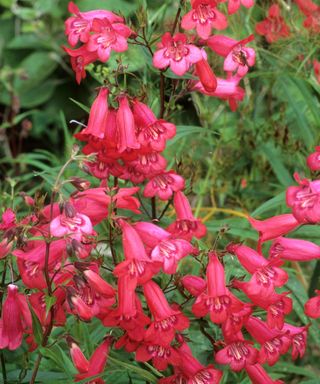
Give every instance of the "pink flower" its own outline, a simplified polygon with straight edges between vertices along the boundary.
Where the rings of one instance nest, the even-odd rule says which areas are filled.
[[[254,4],[254,0],[228,0],[228,13],[231,14],[236,13],[240,7],[241,3],[244,7],[248,8],[252,7]]]
[[[0,259],[5,258],[10,252],[12,248],[13,242],[7,240],[9,239],[5,238],[1,241],[0,242]]]
[[[128,48],[127,38],[134,33],[129,27],[122,23],[114,23],[110,22],[107,18],[101,19],[95,18],[92,23],[91,31],[95,33],[90,35],[87,45],[88,52],[97,52],[98,57],[102,62],[106,62],[109,58],[112,50],[119,52],[125,52]]]
[[[226,347],[216,353],[215,357],[215,361],[219,364],[228,364],[233,371],[237,372],[243,369],[256,363],[258,356],[258,351],[252,347],[252,343],[244,339],[240,331],[237,333],[232,335],[231,339],[225,338],[227,343]]]
[[[270,329],[266,323],[259,319],[254,317],[250,317],[247,321],[245,325],[246,329],[250,334],[261,346],[259,353],[258,363],[262,364],[266,363],[272,367],[279,359],[281,355],[286,354],[290,347],[291,343],[291,339],[287,333],[279,331],[280,330]]]
[[[86,379],[103,373],[107,360],[110,348],[112,344],[113,340],[111,337],[107,337],[96,349],[89,360],[86,358],[79,347],[69,335],[68,337],[68,342],[70,349],[70,354],[74,365],[79,373],[75,377],[75,382],[82,381]],[[98,378],[88,382],[94,384],[105,384],[104,380]]]
[[[307,316],[312,318],[315,319],[319,318],[320,316],[320,290],[317,290],[315,291],[317,296],[311,298],[305,303],[304,310]]]
[[[185,181],[183,177],[179,175],[172,171],[166,171],[155,176],[150,179],[146,185],[143,194],[146,197],[150,198],[156,196],[160,199],[165,201],[170,199],[174,192],[180,191],[185,188]]]
[[[212,251],[209,255],[209,261],[206,272],[207,280],[207,289],[199,295],[192,307],[192,312],[198,317],[203,317],[207,314],[210,313],[210,318],[213,323],[220,324],[225,322],[229,314],[238,310],[241,308],[241,302],[233,296],[226,286],[224,269],[217,256]]]
[[[179,310],[171,308],[168,303],[164,294],[159,286],[154,281],[150,281],[143,285],[143,291],[149,308],[153,317],[153,321],[148,328],[144,339],[149,342],[157,342],[159,339],[165,345],[169,345],[174,338],[176,331],[183,331],[189,327],[189,319]]]
[[[6,209],[4,213],[2,215],[2,220],[0,224],[0,231],[5,231],[9,229],[14,228],[16,225],[16,217],[14,212],[9,208],[10,209]]]
[[[263,242],[274,239],[278,237],[288,233],[295,229],[300,225],[296,218],[291,214],[282,214],[284,215],[275,216],[271,218],[264,220],[257,220],[251,217],[248,218],[250,223],[255,230],[259,232],[259,238],[260,242]]]
[[[181,33],[178,33],[172,37],[170,33],[166,32],[162,37],[161,43],[159,45],[159,49],[154,53],[153,60],[153,64],[156,68],[161,69],[168,68],[166,67],[170,66],[170,68],[176,75],[181,76],[185,74],[189,69],[192,64],[194,64],[202,59],[202,54],[200,49],[193,45],[187,43],[187,36]]]
[[[127,96],[119,96],[119,107],[117,113],[116,119],[117,129],[118,142],[117,146],[120,153],[121,153],[128,149],[139,149],[140,145],[136,138],[134,118],[129,103]]]
[[[309,326],[297,327],[287,323],[284,323],[284,325],[282,331],[287,332],[288,332],[292,342],[292,359],[294,360],[298,358],[298,357],[302,358],[305,353],[307,344],[307,334]]]
[[[284,384],[284,382],[280,380],[273,380],[264,369],[260,364],[255,364],[253,365],[246,365],[245,369],[252,383],[253,384]]]
[[[228,25],[227,19],[222,13],[217,10],[216,5],[216,1],[212,0],[193,0],[191,3],[193,9],[183,16],[181,23],[182,29],[189,30],[196,29],[197,33],[202,39],[206,40],[211,34],[212,28],[219,30],[225,29]]]
[[[136,171],[147,177],[150,177],[165,170],[167,163],[166,159],[158,153],[156,152],[152,152],[150,153],[140,154],[136,159],[131,162],[127,163],[131,166],[133,166]]]
[[[238,41],[222,35],[213,35],[208,40],[208,45],[213,51],[222,56],[225,57],[224,66],[225,71],[233,74],[234,73],[241,77],[245,76],[251,66],[255,65],[255,51],[253,48],[249,48],[245,46],[246,44],[254,39],[254,35],[251,35],[245,39]]]
[[[217,79],[214,73],[207,60],[203,59],[201,60],[195,64],[196,68],[196,72],[202,85],[207,92],[213,92],[216,90],[217,86]]]
[[[304,21],[304,27],[314,33],[317,34],[320,32],[320,6],[318,6],[310,0],[295,0],[295,1],[302,12],[305,14],[306,18]]]
[[[194,237],[199,239],[205,236],[207,231],[206,227],[201,221],[201,220],[194,217],[190,204],[186,196],[180,191],[175,193],[173,202],[176,213],[176,221],[169,225],[167,231],[171,233],[178,238],[182,238],[189,241]]]
[[[289,37],[290,33],[289,27],[288,27],[280,13],[280,8],[278,4],[273,4],[269,9],[267,18],[260,22],[256,24],[256,33],[265,37],[268,43],[273,43],[282,38]]]
[[[308,261],[320,258],[320,246],[308,241],[304,240],[279,237],[273,241],[273,243],[269,251],[270,259],[279,258],[284,260],[297,261]]]
[[[182,283],[184,288],[193,296],[197,297],[198,296],[205,291],[207,285],[205,280],[197,276],[189,275],[187,275],[182,278],[181,283]]]
[[[299,176],[295,174],[296,179],[300,185],[299,187],[294,186],[287,188],[286,199],[287,205],[291,208],[294,216],[297,221],[302,224],[317,224],[320,220],[320,180],[310,181],[306,179],[300,180]]]
[[[193,86],[193,91],[198,91],[206,95],[219,98],[223,100],[228,100],[231,110],[234,111],[237,109],[237,103],[243,100],[245,95],[244,89],[239,86],[241,78],[236,76],[228,79],[217,78],[217,86],[214,92],[208,92],[203,86],[200,81]]]
[[[64,51],[67,52],[70,57],[71,64],[72,68],[76,75],[76,80],[78,84],[80,84],[82,79],[86,78],[86,72],[85,70],[88,65],[96,61],[98,58],[97,52],[92,52],[88,51],[87,46],[85,45],[75,49],[71,49],[66,47],[63,47]]]
[[[27,327],[32,328],[32,322],[31,317],[25,295],[18,293],[18,287],[12,283],[8,285],[7,297],[3,303],[2,314],[0,321],[0,349],[7,348],[10,350],[14,350],[20,347],[23,337],[23,335]]]
[[[176,129],[175,125],[164,120],[158,120],[150,108],[146,105],[142,103],[135,99],[134,104],[133,112],[134,116],[136,125],[138,129],[138,140],[142,147],[150,148],[155,151],[160,152],[165,149],[166,141],[174,137],[176,133]]]
[[[70,13],[74,14],[74,16],[68,18],[65,22],[65,33],[68,37],[68,41],[71,46],[75,46],[79,40],[83,43],[85,43],[89,40],[92,23],[93,19],[102,19],[107,18],[111,23],[118,22],[123,22],[123,18],[109,11],[103,10],[98,10],[86,12],[80,12],[78,7],[72,2],[69,2],[68,9]]]
[[[109,91],[107,88],[101,87],[98,94],[91,107],[89,117],[88,123],[87,127],[75,136],[79,139],[88,135],[102,139],[104,138],[107,121],[108,111],[108,99]]]
[[[308,156],[306,162],[307,160],[307,165],[311,171],[319,171],[320,169],[320,146],[316,146],[318,147],[315,147],[316,152],[313,153]],[[319,77],[320,75],[320,61],[319,63]],[[320,82],[320,76],[319,78],[319,84]]]

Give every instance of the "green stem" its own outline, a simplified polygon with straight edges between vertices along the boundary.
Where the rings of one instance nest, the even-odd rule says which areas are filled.
[[[311,280],[309,287],[308,293],[309,297],[313,297],[314,295],[314,290],[318,288],[318,284],[320,279],[320,261],[317,261],[314,271],[312,275]]]

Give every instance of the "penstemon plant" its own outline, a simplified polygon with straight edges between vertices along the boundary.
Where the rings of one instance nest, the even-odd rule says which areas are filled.
[[[48,381],[38,377],[47,359],[53,360],[58,370],[63,367],[70,382],[102,384],[113,371],[127,370],[130,377],[116,382],[134,382],[130,374],[147,383],[216,384],[250,379],[253,384],[283,383],[279,375],[269,374],[268,366],[274,366],[290,349],[293,360],[303,356],[306,349],[309,325],[287,320],[293,305],[291,294],[285,287],[289,277],[285,261],[299,269],[298,263],[320,259],[320,246],[305,240],[292,238],[290,233],[303,225],[317,225],[320,221],[320,182],[317,176],[320,169],[320,146],[306,160],[314,180],[294,175],[298,185],[287,188],[286,201],[291,212],[260,220],[248,216],[248,220],[258,234],[257,244],[230,243],[222,249],[219,240],[225,235],[223,227],[212,243],[203,241],[208,232],[205,223],[196,216],[188,198],[189,186],[181,172],[181,166],[165,156],[166,144],[176,136],[177,128],[173,121],[179,101],[199,93],[226,101],[234,112],[246,95],[242,84],[251,67],[255,66],[256,52],[252,45],[255,36],[226,36],[219,32],[227,28],[230,15],[254,6],[254,0],[180,0],[173,23],[165,31],[152,28],[143,9],[131,22],[120,15],[104,10],[81,11],[73,2],[68,3],[71,16],[64,23],[69,46],[64,47],[78,83],[85,79],[88,71],[100,84],[85,127],[80,125],[75,137],[84,145],[73,145],[70,157],[55,179],[50,196],[22,196],[30,212],[24,216],[10,208],[3,211],[0,227],[0,257],[3,264],[2,276],[0,333],[1,365],[4,382],[8,382],[4,349],[14,351],[27,342],[32,367],[27,380],[31,383]],[[269,43],[288,36],[290,31],[281,15],[279,4],[272,4],[265,19],[256,25],[256,33],[263,35]],[[136,45],[142,48],[146,63],[141,79],[122,63],[121,54]],[[312,33],[319,33],[319,7],[310,1],[295,1],[305,17],[304,26]],[[305,314],[311,319],[320,318],[320,290],[305,303]],[[148,96],[148,81],[151,77],[159,82],[159,98],[155,101]],[[117,68],[113,71],[102,65],[118,54]],[[243,270],[242,276],[234,277],[232,271],[235,258]],[[199,352],[192,346],[195,338],[210,348]],[[76,166],[85,173],[82,177],[64,175]],[[21,372],[18,382],[26,382],[26,372]],[[223,66],[217,69],[217,58],[223,56]],[[314,67],[317,77],[319,63],[314,59]],[[88,347],[92,337],[95,341],[95,349]],[[63,352],[68,347],[72,363]],[[204,351],[206,358],[197,358]]]

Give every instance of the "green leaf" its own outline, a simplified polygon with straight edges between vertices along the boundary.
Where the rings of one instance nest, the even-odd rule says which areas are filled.
[[[47,317],[50,310],[55,304],[57,299],[56,296],[50,296],[46,295],[45,297],[46,311],[46,317]]]
[[[122,0],[115,0],[117,1],[111,0],[79,0],[78,2],[77,0],[77,5],[81,11],[89,11],[97,9],[101,9],[110,10],[119,13],[124,14],[122,15],[127,16],[133,12],[137,9],[137,5],[133,2],[126,1]]]
[[[67,356],[65,352],[56,344],[48,348],[41,347],[40,349],[40,353],[45,357],[53,361],[56,365],[58,367],[63,371],[64,371],[69,378],[72,378],[73,375],[77,373],[71,361]]]
[[[32,306],[28,303],[31,314],[32,320],[32,325],[33,333],[35,340],[38,345],[41,345],[43,338],[43,332],[41,324]]]
[[[190,135],[201,134],[208,133],[210,134],[215,132],[203,127],[195,126],[178,125],[177,128],[176,126],[177,130],[176,136],[167,143],[167,148],[173,145],[178,141],[179,141],[183,138]]]
[[[254,216],[259,216],[269,211],[279,207],[280,206],[285,203],[285,197],[286,193],[285,191],[281,192],[281,193],[262,204],[262,205],[253,211],[251,215]]]
[[[86,106],[78,101],[73,99],[74,98],[69,98],[69,99],[83,110],[89,114],[90,112],[90,108]]]
[[[301,367],[298,366],[290,363],[279,361],[273,368],[274,372],[284,373],[292,373],[296,374],[310,378],[315,378],[317,377],[316,373],[309,369]]]

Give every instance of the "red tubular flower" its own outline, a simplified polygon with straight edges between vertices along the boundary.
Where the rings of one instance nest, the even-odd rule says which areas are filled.
[[[254,365],[246,365],[245,369],[252,383],[253,384],[284,384],[284,382],[280,380],[274,380],[271,378],[260,364],[256,364]]]
[[[320,222],[320,180],[310,181],[306,179],[301,180],[297,174],[295,174],[295,179],[301,186],[292,186],[287,189],[286,198],[287,205],[292,209],[292,212],[297,221],[302,224],[315,224]]]
[[[320,32],[320,23],[319,19],[320,13],[320,6],[318,6],[310,0],[295,0],[296,3],[301,11],[305,14],[306,18],[303,25],[312,32],[316,34]]]
[[[319,171],[320,169],[320,146],[316,146],[318,147],[315,147],[316,152],[313,153],[308,156],[306,161],[307,163],[307,165],[311,171]],[[317,76],[315,63],[317,64],[319,80],[318,82],[320,83],[320,62],[318,62],[314,61],[314,63],[315,73]]]
[[[140,154],[136,159],[132,161],[127,163],[127,167],[132,167],[135,171],[141,173],[145,178],[149,178],[155,175],[164,171],[167,165],[166,159],[156,152],[152,152],[150,153]]]
[[[153,316],[153,321],[148,328],[144,339],[149,342],[157,342],[159,339],[165,345],[169,345],[174,338],[176,331],[181,331],[189,327],[189,319],[179,310],[172,309],[169,305],[164,294],[159,286],[152,281],[148,281],[143,287],[144,294],[149,308]]]
[[[297,261],[301,262],[305,261],[309,261],[320,258],[320,246],[317,245],[309,241],[304,240],[287,238],[283,237],[279,237],[273,241],[271,248],[270,247],[269,254],[271,259],[279,258],[284,260]]]
[[[241,264],[252,276],[251,280],[248,284],[248,287],[253,295],[260,294],[265,296],[273,292],[275,287],[281,287],[288,281],[288,273],[274,265],[277,262],[270,262],[267,260],[260,254],[249,247],[241,244],[228,244],[227,250],[231,253],[236,255]]]
[[[206,290],[207,285],[205,280],[197,276],[189,275],[187,275],[182,278],[181,282],[183,286],[191,295],[196,297],[198,296]]]
[[[320,290],[316,290],[315,293],[316,291],[317,296],[311,298],[305,303],[304,310],[307,316],[312,318],[316,319],[320,317]]]
[[[233,333],[231,337],[226,337],[225,334],[225,339],[227,346],[221,350],[216,353],[215,357],[215,361],[219,364],[228,364],[233,371],[237,372],[249,366],[256,364],[258,356],[258,352],[253,346],[252,348],[252,343],[244,339],[242,333],[238,332],[239,333]]]
[[[211,35],[212,28],[219,30],[227,28],[228,24],[227,19],[216,7],[216,0],[191,0],[192,10],[183,16],[181,23],[182,29],[189,30],[196,29],[198,36],[205,40]]]
[[[261,364],[268,363],[268,365],[273,366],[279,359],[281,355],[285,354],[289,350],[291,343],[291,339],[287,333],[279,331],[280,330],[270,329],[266,323],[259,319],[254,317],[249,317],[245,325],[246,329],[250,334],[261,346],[259,353],[258,362]]]
[[[170,199],[174,192],[180,191],[185,188],[185,181],[183,177],[177,174],[173,171],[166,171],[155,176],[150,179],[146,185],[143,194],[144,196],[149,198],[157,196],[162,200],[166,201]]]
[[[283,330],[285,332],[289,332],[289,336],[291,337],[292,347],[292,359],[294,360],[298,358],[298,357],[302,358],[305,353],[307,344],[307,333],[309,326],[297,327],[287,323],[284,323]]]
[[[206,59],[202,59],[202,60],[198,62],[195,64],[196,68],[196,72],[202,85],[207,92],[213,92],[216,90],[217,86],[217,79],[214,73],[207,60]]]
[[[273,43],[278,40],[282,38],[289,37],[290,33],[289,27],[288,27],[280,13],[280,8],[277,4],[273,4],[269,9],[267,18],[264,20],[256,24],[256,32],[260,35],[264,36],[269,43]]]
[[[192,312],[198,317],[203,317],[208,313],[210,314],[210,318],[213,323],[220,324],[225,322],[228,316],[228,315],[241,309],[241,302],[232,295],[226,287],[224,269],[215,253],[211,252],[209,255],[209,261],[206,272],[207,278],[207,290],[199,295],[192,307]]]
[[[116,121],[117,125],[118,145],[118,149],[120,153],[121,153],[128,149],[139,149],[140,145],[136,138],[134,118],[129,103],[127,96],[119,96],[119,107],[117,112]]]
[[[227,319],[225,323],[223,323],[223,330],[224,334],[228,337],[235,333],[240,332],[249,317],[252,313],[252,304],[244,303],[242,303],[239,299],[239,305],[243,306],[239,309],[229,314]]]
[[[75,377],[75,382],[82,381],[87,378],[89,378],[103,373],[107,360],[110,348],[113,342],[113,337],[107,337],[97,348],[94,352],[89,360],[86,359],[78,345],[69,337],[68,341],[70,349],[70,354],[73,362],[75,366],[79,373]],[[104,380],[99,378],[88,382],[88,384],[105,384]]]
[[[10,350],[14,350],[20,347],[26,328],[32,329],[32,323],[31,316],[25,296],[18,293],[18,287],[12,283],[8,285],[7,297],[3,304],[2,311],[2,316],[0,320],[0,349],[7,348]]]
[[[108,101],[109,89],[101,87],[98,94],[92,105],[90,110],[88,124],[86,128],[82,130],[79,134],[76,135],[77,138],[82,138],[88,136],[94,137],[102,139],[104,138],[106,128],[108,112]]]
[[[182,238],[190,241],[194,237],[200,239],[206,235],[207,229],[205,225],[201,221],[201,220],[194,217],[190,204],[186,196],[180,191],[175,193],[173,202],[176,213],[176,220],[166,229],[176,237]]]
[[[166,121],[162,119],[158,120],[150,108],[145,104],[135,100],[133,104],[133,112],[136,125],[138,129],[138,140],[143,148],[151,148],[152,150],[162,152],[165,148],[166,140],[174,137],[176,133],[176,129],[175,125]]]
[[[156,68],[160,69],[164,69],[170,66],[170,68],[176,75],[181,76],[185,74],[188,71],[192,64],[194,64],[202,59],[202,54],[200,49],[194,45],[187,43],[187,35],[180,33],[175,34],[172,38],[171,33],[167,32],[162,37],[161,43],[159,45],[159,49],[154,53],[153,60],[153,64]]]
[[[215,52],[221,56],[225,57],[224,66],[224,70],[229,73],[233,74],[234,73],[241,77],[245,76],[251,66],[255,65],[255,49],[244,46],[255,38],[251,35],[245,39],[238,41],[222,35],[214,35],[209,38],[207,43],[210,48]]]
[[[16,217],[14,212],[10,209],[6,209],[4,213],[2,215],[0,226],[0,231],[5,231],[12,228],[16,227]]]
[[[114,275],[119,277],[124,276],[128,276],[129,280],[128,281],[130,285],[134,288],[138,285],[144,284],[148,281],[160,270],[161,264],[150,259],[147,254],[142,241],[139,235],[133,227],[123,220],[119,220],[118,222],[122,230],[122,239],[124,254],[126,260],[117,265],[114,270]]]
[[[275,216],[271,218],[264,220],[257,220],[251,217],[248,218],[250,223],[255,230],[259,232],[259,238],[260,242],[263,242],[274,239],[278,237],[288,233],[297,228],[300,224],[296,218],[291,214],[282,214],[284,215]]]
[[[244,7],[249,8],[253,6],[254,4],[254,0],[228,0],[228,12],[229,14],[233,14],[237,12],[242,4]],[[226,0],[222,0],[223,3]]]

